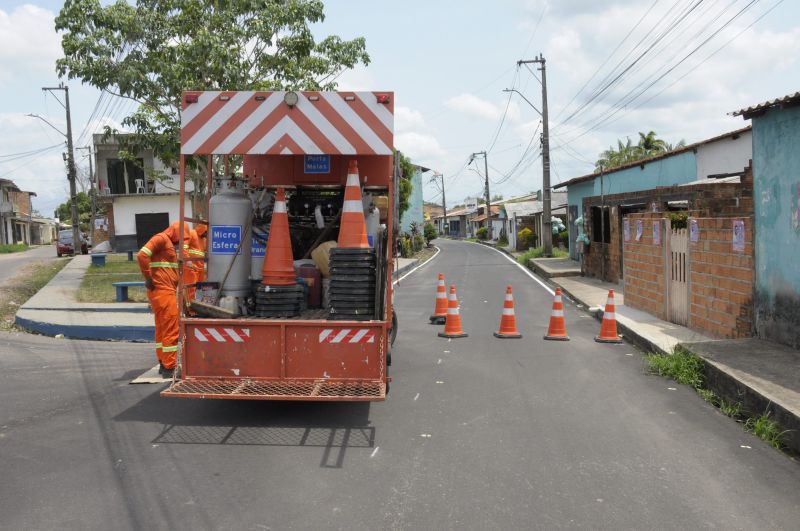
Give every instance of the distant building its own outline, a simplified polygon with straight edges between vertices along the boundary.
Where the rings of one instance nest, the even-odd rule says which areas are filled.
[[[31,220],[33,212],[31,198],[37,195],[33,192],[21,191],[13,181],[5,179],[0,179],[0,244],[13,244],[18,243],[31,244]]]
[[[787,96],[736,111],[733,115],[752,120],[752,151],[753,157],[754,217],[755,285],[753,294],[756,333],[759,337],[779,342],[800,349],[800,232],[800,91]]]
[[[401,220],[401,232],[410,234],[412,222],[416,224],[421,235],[424,223],[423,204],[423,195],[422,174],[430,169],[415,165],[413,174],[411,178],[412,190],[409,199],[409,207],[403,214]]]
[[[177,167],[167,167],[154,155],[152,150],[145,150],[137,154],[134,160],[123,160],[119,155],[119,146],[115,136],[104,140],[104,134],[94,134],[93,139],[97,172],[97,185],[99,201],[106,214],[94,220],[94,245],[108,240],[112,248],[119,252],[139,249],[155,234],[163,230],[179,219],[179,173]],[[186,200],[185,214],[191,217],[191,202]],[[187,192],[192,190],[191,182],[187,182]]]

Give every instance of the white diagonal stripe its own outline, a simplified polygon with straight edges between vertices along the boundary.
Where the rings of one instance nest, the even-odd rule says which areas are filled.
[[[281,151],[280,154],[283,155],[291,155],[294,153],[288,147],[284,147]]]
[[[225,339],[216,329],[212,328],[206,328],[207,331],[216,341],[221,342],[225,342]]]
[[[234,329],[230,328],[224,328],[225,331],[234,342],[242,342],[244,341]]]
[[[196,338],[200,341],[205,342],[209,341],[208,340],[200,331],[199,329],[195,328],[194,330],[194,334]]]
[[[370,331],[370,335],[368,340],[367,343],[374,343],[375,341],[375,333],[374,331]]]
[[[263,154],[273,147],[282,136],[286,134],[302,149],[304,154],[324,154],[302,130],[292,121],[290,117],[286,116],[249,150],[247,154]]]
[[[324,116],[316,107],[313,102],[310,101],[305,97],[300,96],[297,107],[342,154],[355,154],[356,150],[347,140]]]
[[[281,104],[283,100],[281,96],[273,93],[260,103],[252,113],[245,118],[239,126],[235,128],[233,132],[225,138],[223,142],[213,150],[213,153],[230,153],[271,113]]]
[[[319,337],[319,342],[321,343],[325,341],[325,339],[334,331],[331,329],[325,329],[320,332]]]
[[[343,329],[333,338],[332,343],[339,343],[349,334],[351,330],[349,329]]]
[[[181,128],[185,127],[204,109],[212,102],[217,99],[219,95],[219,91],[208,91],[200,94],[198,98],[198,102],[187,104],[187,108],[181,111]]]
[[[362,329],[357,332],[357,334],[350,339],[350,343],[359,343],[360,340],[367,334],[368,330],[366,329]]]
[[[250,337],[250,329],[248,328],[245,328],[241,329],[241,331],[244,336],[248,338]]]
[[[253,96],[253,92],[238,92],[217,111],[182,147],[182,153],[195,153],[205,141],[207,141],[221,126]]]
[[[387,105],[378,103],[376,95],[370,92],[357,92],[356,95],[364,104],[383,124],[389,131],[393,131],[394,116],[388,109]]]
[[[371,148],[379,155],[390,155],[392,152],[390,146],[386,146],[375,133],[358,115],[339,94],[330,92],[322,92],[321,95],[342,117]]]

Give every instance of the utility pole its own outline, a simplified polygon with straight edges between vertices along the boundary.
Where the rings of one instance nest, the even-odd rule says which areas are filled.
[[[542,240],[544,248],[544,254],[547,258],[552,256],[552,229],[550,177],[550,165],[549,132],[546,76],[545,59],[541,53],[539,56],[531,60],[521,60],[516,63],[519,65],[532,63],[536,63],[540,64],[542,92],[542,150],[543,174],[543,229]]]
[[[72,131],[68,87],[62,83],[57,87],[43,87],[41,90],[51,92],[56,90],[60,90],[64,91],[65,97],[65,103],[61,105],[66,109],[67,129],[67,152],[68,178],[70,187],[71,209],[71,219],[73,235],[73,250],[77,255],[80,251],[81,245],[77,205],[76,188],[76,173],[73,149]]]
[[[445,236],[449,235],[448,234],[448,230],[446,203],[444,177],[443,173],[435,173],[433,177],[437,177],[437,176],[441,178],[442,201],[443,213],[443,220],[442,231]]]
[[[93,167],[93,158],[94,154],[91,145],[89,146],[75,148],[77,149],[88,150],[89,165],[90,187],[91,210],[90,227],[90,241],[93,247],[95,244],[95,233],[96,201],[95,179]]]
[[[486,210],[487,232],[488,237],[490,240],[493,238],[491,220],[491,211],[490,194],[488,172],[488,163],[486,150],[472,154],[470,158],[470,164],[476,156],[482,156],[485,163],[485,196]]]

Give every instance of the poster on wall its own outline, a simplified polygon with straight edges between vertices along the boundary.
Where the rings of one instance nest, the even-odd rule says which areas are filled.
[[[689,233],[691,242],[699,242],[699,228],[698,223],[696,219],[689,219]]]
[[[732,239],[733,250],[740,252],[744,250],[745,242],[745,233],[744,220],[740,219],[735,219],[733,222],[733,234]]]
[[[660,220],[653,220],[652,234],[653,240],[653,245],[661,245],[661,225]]]
[[[626,217],[623,222],[624,241],[629,241],[630,239],[630,223],[628,219]]]
[[[636,220],[636,241],[640,241],[643,234],[643,223],[641,219],[637,219],[639,220]]]
[[[790,196],[792,199],[792,226],[795,232],[800,233],[800,183],[796,183],[796,190],[790,190]]]

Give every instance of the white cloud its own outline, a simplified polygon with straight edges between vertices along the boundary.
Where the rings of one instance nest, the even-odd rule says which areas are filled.
[[[495,104],[472,94],[466,93],[445,100],[445,106],[469,116],[483,119],[489,121],[495,121],[501,118],[505,110],[506,102],[499,104]],[[519,105],[512,100],[508,107],[507,119],[511,122],[517,122],[520,118],[520,112]]]
[[[430,163],[429,161],[444,157],[446,153],[437,140],[433,135],[416,132],[405,132],[395,135],[395,143],[398,149],[410,157],[412,161],[421,164]]]
[[[395,106],[395,128],[396,132],[410,131],[418,129],[425,128],[426,124],[422,113],[404,106]]]
[[[54,15],[51,11],[26,3],[10,12],[0,9],[0,85],[12,79],[46,71],[50,75],[54,74],[55,61],[61,56],[60,36],[54,31]]]

